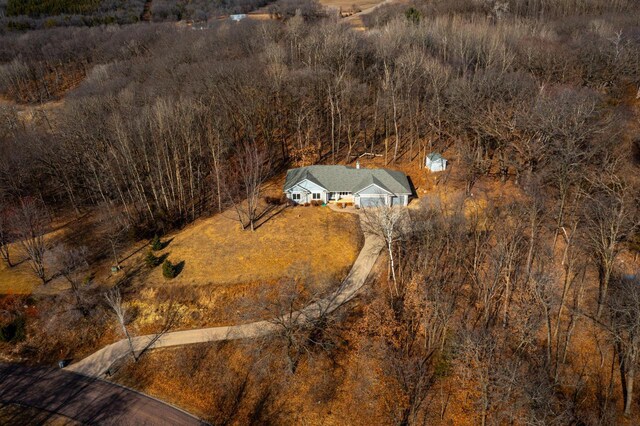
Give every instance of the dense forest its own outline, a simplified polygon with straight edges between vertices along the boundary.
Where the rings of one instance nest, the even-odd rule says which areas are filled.
[[[246,13],[271,3],[267,0],[225,0],[221,1],[165,0],[149,1],[137,0],[0,0],[0,34],[4,32],[60,27],[95,26],[117,24],[122,25],[151,20],[157,22],[187,20],[202,21],[219,16],[235,13]]]
[[[100,2],[95,0],[79,1],[44,1],[46,2],[35,1],[8,0],[6,6],[6,15],[11,16],[27,15],[30,16],[52,15],[67,14],[86,14],[95,11]]]
[[[94,26],[108,24],[127,24],[137,22],[141,19],[144,8],[145,0],[139,0],[126,1],[120,0],[86,0],[82,1],[52,0],[43,1],[31,0],[1,0],[0,5],[0,33],[8,31],[22,31],[31,29],[50,28],[60,26]]]
[[[52,219],[79,217],[88,212],[102,212],[115,237],[129,241],[169,231],[242,202],[254,183],[280,176],[288,167],[311,164],[352,164],[363,154],[377,155],[389,168],[421,160],[426,152],[442,151],[454,158],[461,198],[411,212],[413,224],[390,243],[394,275],[382,274],[357,309],[306,326],[292,339],[266,342],[261,355],[245,348],[186,353],[169,373],[190,378],[189,385],[209,395],[211,422],[291,424],[296,412],[313,412],[316,401],[356,425],[374,419],[381,424],[638,424],[640,410],[634,382],[640,357],[640,291],[637,260],[640,244],[640,4],[633,0],[454,0],[416,0],[406,4],[388,4],[363,18],[367,30],[358,32],[335,16],[323,16],[317,3],[304,2],[309,14],[298,13],[284,20],[212,22],[207,30],[195,31],[169,23],[55,28],[0,34],[0,248],[7,263],[9,242],[25,239],[35,273],[46,282],[41,259],[49,249],[40,239]],[[92,317],[85,309],[81,316],[62,315],[47,327],[50,352],[34,353],[34,344],[26,345],[20,357],[49,362],[60,348],[53,330],[88,327]],[[484,181],[510,188],[500,199],[490,200],[483,215],[465,215],[464,203]],[[154,1],[153,15],[178,19],[212,13],[201,2],[179,7],[180,2]],[[7,1],[5,14],[39,15],[32,2]],[[231,369],[191,370],[196,362],[226,363],[241,355]],[[146,374],[131,367],[125,382],[133,387]],[[323,382],[311,391],[301,383],[312,378]],[[78,13],[58,2],[55,12]],[[10,320],[20,307],[4,307]],[[225,389],[210,390],[213,383],[226,382]],[[287,372],[264,376],[276,368]]]

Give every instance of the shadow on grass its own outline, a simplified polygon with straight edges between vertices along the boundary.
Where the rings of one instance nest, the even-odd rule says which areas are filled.
[[[254,224],[254,229],[258,229],[270,220],[282,213],[288,207],[287,203],[282,205],[269,205],[257,218]]]
[[[119,260],[120,262],[124,262],[126,261],[135,255],[139,253],[149,246],[148,245],[146,242],[145,244],[140,246],[124,257]]]
[[[169,246],[174,239],[175,238],[171,238],[169,239],[161,242],[161,250],[162,250]]]
[[[167,259],[162,262],[163,276],[167,279],[173,279],[180,275],[184,268],[185,264],[184,260],[177,263],[173,263]]]
[[[157,263],[156,267],[163,264],[166,259],[167,259],[170,254],[170,252],[167,252],[157,257]]]
[[[185,265],[185,261],[183,260],[176,264],[174,264],[175,276],[176,277],[180,275],[183,270]]]

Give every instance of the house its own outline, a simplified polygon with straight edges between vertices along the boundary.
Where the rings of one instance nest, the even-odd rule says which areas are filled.
[[[232,21],[238,22],[246,18],[247,15],[245,14],[233,14],[229,16]]]
[[[447,165],[447,161],[441,154],[433,152],[427,155],[426,160],[426,166],[430,171],[435,172],[444,171]]]
[[[310,203],[315,200],[326,203],[335,202],[355,205],[357,207],[369,207],[385,205],[407,205],[412,192],[407,176],[402,172],[385,169],[368,169],[338,165],[312,165],[288,170],[283,190],[287,197],[298,204]]]

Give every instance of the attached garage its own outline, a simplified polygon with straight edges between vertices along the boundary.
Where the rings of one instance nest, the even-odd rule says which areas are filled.
[[[402,206],[406,205],[405,200],[405,196],[403,195],[399,195],[401,196],[392,196],[391,199],[391,205],[394,206]]]
[[[385,201],[386,197],[384,196],[361,196],[360,199],[360,207],[377,207],[382,206],[386,204]]]

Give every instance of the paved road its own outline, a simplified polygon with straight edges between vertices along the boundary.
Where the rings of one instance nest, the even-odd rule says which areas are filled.
[[[240,325],[217,327],[173,332],[167,333],[159,337],[154,335],[138,336],[133,341],[135,351],[139,352],[147,348],[158,348],[219,341],[254,338],[274,333],[279,328],[274,321],[259,321]],[[300,322],[307,318],[316,318],[323,313],[331,312],[354,297],[358,291],[364,284],[384,244],[379,237],[369,234],[365,234],[365,243],[348,275],[337,290],[326,298],[310,305],[294,315]],[[92,377],[100,377],[105,374],[114,363],[129,354],[128,342],[124,339],[105,347],[84,359],[67,367],[68,370]]]
[[[13,404],[35,408],[38,410],[26,410],[18,414],[9,414],[9,419],[3,415],[1,419],[4,424],[25,425],[41,425],[60,416],[69,419],[70,423],[112,425],[202,425],[206,424],[188,413],[145,395],[111,383],[58,369],[26,366],[0,363],[0,404]]]

